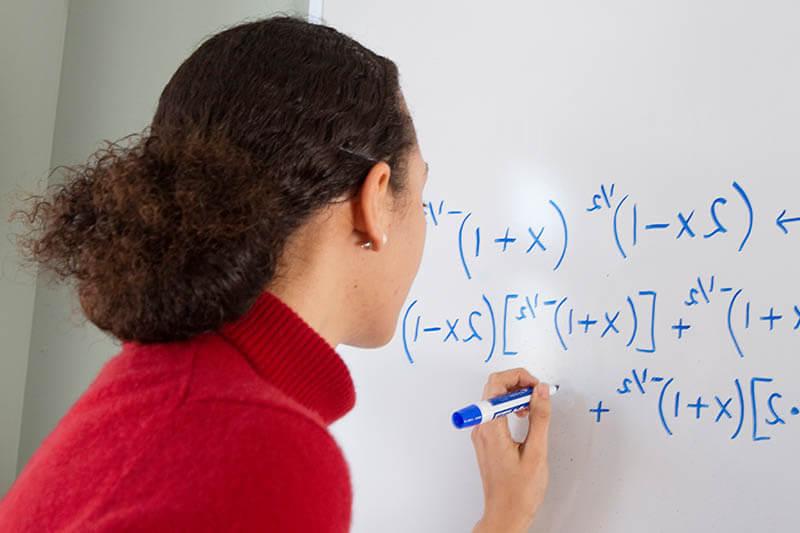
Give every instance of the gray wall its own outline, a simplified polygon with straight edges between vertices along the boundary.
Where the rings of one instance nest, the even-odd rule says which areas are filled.
[[[0,2],[0,132],[0,260],[0,494],[4,493],[15,477],[16,472],[24,389],[35,294],[35,271],[20,269],[14,240],[11,234],[20,231],[21,227],[7,223],[15,201],[22,191],[36,191],[37,184],[46,182],[50,161],[67,13],[67,1],[4,1]]]
[[[145,127],[152,116],[161,90],[179,64],[208,35],[237,22],[278,12],[306,15],[308,2],[304,0],[238,0],[222,2],[215,0],[142,0],[135,2],[119,0],[72,0],[69,5],[51,160],[51,165],[79,163],[99,147],[102,139],[116,139]],[[75,298],[69,290],[40,281],[37,285],[27,372],[19,375],[18,380],[25,378],[25,387],[18,464],[20,470],[44,438],[91,381],[103,363],[120,349],[118,345],[82,318]]]

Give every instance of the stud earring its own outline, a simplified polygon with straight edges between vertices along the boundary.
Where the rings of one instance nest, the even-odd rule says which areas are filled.
[[[373,245],[373,241],[367,241],[363,243],[362,242],[361,247],[365,249],[371,249]],[[385,245],[387,243],[388,239],[387,235],[384,233],[382,236],[382,243]]]

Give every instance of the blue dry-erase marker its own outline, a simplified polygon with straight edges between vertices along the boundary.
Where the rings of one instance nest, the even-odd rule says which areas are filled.
[[[490,421],[500,416],[504,416],[529,406],[534,387],[528,387],[522,389],[471,404],[454,412],[451,418],[453,424],[458,430]],[[559,385],[549,385],[550,395],[554,394],[559,390]]]

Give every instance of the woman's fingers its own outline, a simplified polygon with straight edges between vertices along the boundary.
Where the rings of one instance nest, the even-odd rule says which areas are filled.
[[[500,395],[519,388],[534,386],[540,381],[523,368],[515,368],[508,370],[491,373],[484,387],[482,399],[488,399],[495,396]]]
[[[542,382],[535,390],[532,399],[532,407],[529,414],[530,421],[528,434],[526,439],[522,446],[522,453],[523,461],[532,465],[539,462],[547,460],[548,448],[548,437],[551,414],[551,407],[549,385]]]
[[[521,388],[537,385],[540,381],[523,368],[516,368],[490,374],[484,388],[482,399],[488,399]],[[511,443],[516,445],[511,436],[507,421],[503,416],[483,424],[475,428],[476,437],[498,441],[506,444]]]

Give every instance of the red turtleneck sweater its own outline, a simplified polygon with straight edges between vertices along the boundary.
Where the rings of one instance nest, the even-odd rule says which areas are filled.
[[[124,343],[121,353],[108,362],[93,383],[41,445],[0,505],[0,531],[292,531],[315,532],[346,531],[350,525],[351,491],[347,465],[327,426],[350,410],[356,398],[350,375],[339,355],[293,311],[270,293],[263,293],[245,316],[216,332],[203,334],[185,342],[150,344]]]

